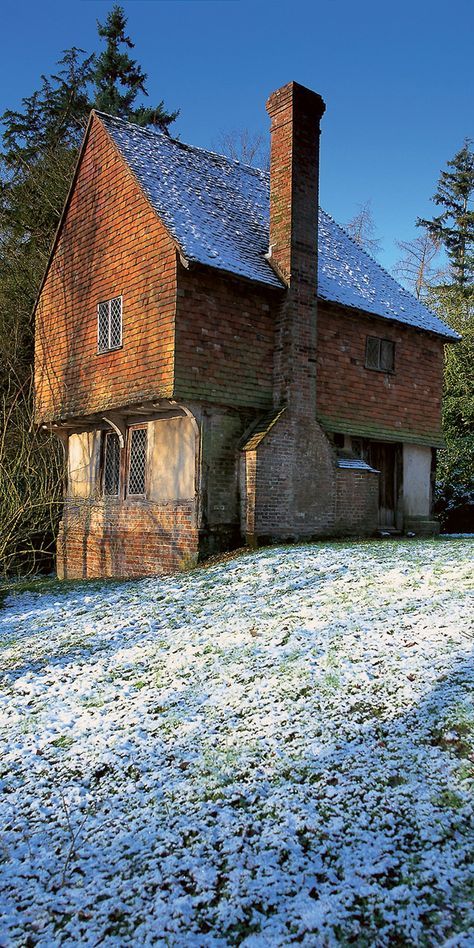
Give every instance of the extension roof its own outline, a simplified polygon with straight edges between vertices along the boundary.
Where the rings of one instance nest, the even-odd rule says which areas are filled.
[[[177,244],[184,258],[270,286],[282,288],[283,284],[265,257],[269,246],[269,201],[270,177],[268,173],[202,149],[184,144],[159,131],[146,129],[103,113],[97,114],[155,210]],[[392,320],[454,340],[459,336],[394,280],[392,276],[358,245],[327,213],[319,209],[319,264],[318,295],[321,299]]]

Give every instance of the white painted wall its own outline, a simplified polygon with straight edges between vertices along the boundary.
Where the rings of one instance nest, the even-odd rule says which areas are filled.
[[[161,419],[148,423],[148,462],[149,466],[148,495],[150,500],[161,503],[177,500],[194,499],[195,489],[196,437],[195,426],[189,417],[176,417],[168,419]]]
[[[93,495],[95,491],[99,460],[100,442],[100,432],[91,431],[70,434],[68,441],[68,496],[87,498]]]
[[[429,516],[431,503],[431,447],[406,444],[403,447],[403,499],[405,516]]]

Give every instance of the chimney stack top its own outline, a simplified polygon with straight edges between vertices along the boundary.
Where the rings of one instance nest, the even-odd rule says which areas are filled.
[[[319,94],[296,82],[292,81],[273,92],[269,97],[266,104],[266,109],[270,116],[273,116],[281,110],[287,108],[290,103],[297,104],[305,109],[305,111],[311,111],[314,115],[315,121],[319,121],[322,117],[326,108],[325,102]]]

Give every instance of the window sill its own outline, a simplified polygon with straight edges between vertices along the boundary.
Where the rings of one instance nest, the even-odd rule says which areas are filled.
[[[119,351],[123,348],[123,344],[109,348],[100,350],[96,350],[96,355],[99,356],[106,355],[112,352]]]
[[[387,370],[389,369],[378,368],[370,366],[364,365],[364,368],[369,371],[376,372],[380,374],[390,375],[394,375],[396,374],[395,369]]]

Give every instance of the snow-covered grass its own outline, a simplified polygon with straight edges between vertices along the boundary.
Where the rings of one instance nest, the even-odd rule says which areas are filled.
[[[0,761],[0,944],[7,946],[104,945],[213,946],[472,945],[474,740],[472,605],[472,540],[448,540],[321,544],[269,549],[172,578],[108,585],[47,585],[44,591],[11,594],[0,612],[0,660],[5,671],[0,709],[4,745]]]

